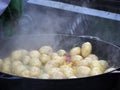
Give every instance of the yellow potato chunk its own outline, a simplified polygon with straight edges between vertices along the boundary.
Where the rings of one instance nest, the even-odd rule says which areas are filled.
[[[91,71],[91,74],[92,76],[102,74],[103,73],[101,69],[98,67],[93,67]]]
[[[31,57],[29,56],[24,56],[21,61],[22,61],[23,64],[28,65],[31,59]]]
[[[87,57],[92,51],[92,46],[90,42],[86,42],[82,44],[81,53],[83,57]]]
[[[29,65],[32,66],[41,67],[41,63],[39,59],[40,58],[31,58],[29,62]]]
[[[53,60],[55,61],[51,60],[53,61],[48,61],[44,67],[44,70],[48,73],[51,69],[52,68],[58,67],[60,65],[56,62],[58,61]]]
[[[57,52],[59,56],[63,56],[68,53],[64,50],[62,49],[58,50]]]
[[[104,66],[103,68],[99,61],[95,60],[91,62],[90,65],[91,68],[97,67],[102,71],[106,70],[104,68]]]
[[[70,50],[70,54],[71,56],[74,55],[80,55],[81,51],[81,48],[79,47],[75,47]]]
[[[8,73],[11,73],[11,63],[5,62],[3,62],[2,68],[2,72],[10,74]]]
[[[43,73],[42,76],[41,74],[39,78],[42,79],[49,79],[50,77],[50,75],[46,73]]]
[[[50,56],[46,54],[42,54],[40,58],[40,61],[44,64],[45,64],[52,59],[51,58]]]
[[[62,65],[60,68],[60,70],[64,73],[67,78],[72,77],[70,76],[75,76],[74,73],[73,69],[69,66],[67,65]]]
[[[58,54],[54,52],[55,53],[53,53],[49,56],[51,56],[51,59],[53,59],[58,56],[60,56]]]
[[[11,59],[12,61],[17,60],[21,60],[22,57],[28,53],[26,50],[17,50],[13,51],[11,55]]]
[[[29,56],[32,58],[39,58],[40,56],[40,55],[39,51],[35,50],[33,50],[29,52]]]
[[[48,54],[48,55],[52,53],[53,50],[51,46],[42,46],[39,50],[40,53],[43,54]]]
[[[15,69],[14,74],[19,75],[20,75],[23,70],[26,70],[26,67],[23,65],[19,65],[13,68],[15,68],[14,71]]]
[[[33,66],[31,67],[30,68],[30,77],[36,77],[40,76],[41,72],[40,68]]]
[[[65,77],[65,76],[61,71],[58,71],[54,72],[51,76],[52,79],[64,79]]]
[[[26,69],[24,70],[20,73],[20,76],[25,77],[30,77],[30,71]]]
[[[75,74],[79,77],[86,77],[90,75],[91,69],[89,67],[85,66],[80,66],[75,69],[77,69],[76,71],[77,73]]]
[[[83,57],[79,55],[73,55],[72,57],[71,55],[71,60],[75,65],[79,65],[81,60],[83,59]]]
[[[93,60],[98,60],[98,58],[95,54],[91,54],[89,55],[84,59],[91,58]]]
[[[99,60],[100,63],[104,69],[105,71],[109,66],[108,62],[104,60]]]

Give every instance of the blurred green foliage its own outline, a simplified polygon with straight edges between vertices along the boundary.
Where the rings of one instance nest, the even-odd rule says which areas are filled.
[[[23,8],[24,4],[24,0],[11,0],[10,4],[9,5],[6,9],[4,13],[0,16],[0,18],[2,22],[2,31],[5,37],[6,36],[12,36],[10,35],[14,34],[15,30],[14,31],[14,27],[18,18],[19,18],[19,15],[20,17],[22,13],[23,15],[23,10],[24,6]]]

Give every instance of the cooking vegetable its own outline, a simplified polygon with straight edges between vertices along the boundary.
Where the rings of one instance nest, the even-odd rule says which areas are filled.
[[[90,42],[86,42],[82,44],[81,53],[83,57],[87,57],[92,51],[92,46]]]
[[[80,55],[81,51],[81,48],[79,47],[75,47],[70,50],[70,54],[71,56],[74,55]]]
[[[32,58],[39,58],[40,57],[40,53],[36,50],[33,50],[29,52],[29,56]]]
[[[61,49],[56,52],[54,51],[53,50],[51,46],[43,46],[38,50],[32,50],[30,51],[22,49],[13,51],[10,56],[3,59],[3,62],[0,58],[0,71],[4,72],[5,73],[16,75],[23,77],[32,78],[51,79],[63,79],[68,78],[66,79],[75,78],[86,77],[90,76],[97,75],[108,72],[112,70],[114,70],[114,68],[110,68],[108,62],[105,60],[99,60],[98,56],[94,54],[92,54],[92,46],[90,42],[86,42],[82,44],[82,47],[72,47],[74,48],[70,49],[70,52],[66,52],[66,50]]]

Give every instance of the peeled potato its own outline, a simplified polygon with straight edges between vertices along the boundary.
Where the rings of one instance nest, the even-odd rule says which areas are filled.
[[[45,73],[44,73],[38,78],[45,79],[49,79],[50,78],[49,74]]]
[[[93,60],[98,60],[98,58],[95,54],[91,54],[87,56],[86,59],[89,58],[91,58]]]
[[[89,67],[85,66],[80,66],[76,68],[77,70],[75,71],[77,71],[76,75],[79,77],[86,77],[90,75],[91,69]]]
[[[98,67],[93,67],[91,71],[91,75],[93,76],[94,75],[98,75],[103,73],[101,69]]]
[[[40,53],[43,54],[48,54],[48,55],[52,53],[52,51],[53,51],[51,46],[42,46],[39,50]]]
[[[101,65],[99,61],[95,60],[91,62],[90,65],[91,68],[97,67],[102,71],[104,71],[105,70],[103,66]]]
[[[47,73],[52,69],[50,68],[55,68],[59,66],[60,65],[56,62],[58,61],[53,60],[55,61],[51,60],[53,61],[49,61],[45,64],[44,69]]]
[[[71,55],[71,60],[75,65],[79,65],[80,61],[84,58],[82,56],[78,55],[73,55],[72,57]]]
[[[8,57],[4,59],[3,62],[9,64],[11,64],[11,61],[9,57]]]
[[[67,78],[72,77],[70,76],[75,76],[74,73],[73,69],[69,66],[67,65],[62,65],[60,68],[60,70],[64,73]]]
[[[39,51],[35,50],[33,50],[29,52],[29,56],[32,58],[39,58],[40,56],[40,55]]]
[[[75,47],[70,50],[70,54],[71,56],[74,55],[80,55],[81,51],[81,48],[79,47]]]
[[[40,61],[44,64],[51,60],[51,57],[50,56],[46,54],[42,54],[40,58]]]
[[[30,56],[24,56],[21,61],[22,61],[22,63],[26,65],[29,64],[30,60],[31,60]]]
[[[11,73],[11,64],[9,64],[5,62],[4,62],[2,66],[2,72],[7,73]]]
[[[50,69],[48,73],[50,75],[51,75],[55,72],[60,71],[60,68],[54,67]]]
[[[65,76],[61,71],[58,71],[54,72],[51,76],[52,79],[64,79],[65,77]]]
[[[26,70],[26,67],[23,65],[19,65],[13,68],[15,68],[14,71],[15,69],[14,73],[17,75],[20,75],[23,70]]]
[[[91,60],[86,59],[88,60],[84,59],[86,60],[82,60],[76,65],[79,66],[88,66],[89,68],[91,61]]]
[[[81,53],[83,57],[87,57],[92,51],[92,46],[90,42],[86,42],[82,44]]]
[[[59,56],[64,56],[67,52],[65,50],[61,49],[57,51],[57,52]]]
[[[108,62],[104,60],[99,60],[100,63],[104,69],[105,71],[109,66]]]
[[[11,59],[12,61],[17,60],[21,60],[22,57],[28,53],[26,50],[17,50],[13,51],[11,55]]]
[[[53,62],[54,61],[59,65],[63,65],[65,61],[65,58],[61,56],[56,56],[53,58]]]
[[[26,69],[24,70],[20,73],[20,76],[25,77],[30,77],[30,71]]]
[[[37,67],[33,66],[31,67],[30,68],[30,77],[37,77],[41,74],[41,70]]]
[[[32,66],[41,67],[41,63],[39,59],[40,58],[31,58],[29,62],[29,65]]]

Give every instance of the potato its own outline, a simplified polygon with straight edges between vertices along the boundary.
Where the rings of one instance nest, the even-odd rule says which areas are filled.
[[[22,61],[22,63],[26,65],[29,64],[29,63],[31,59],[31,57],[29,56],[24,56],[21,61]]]
[[[108,68],[107,71],[106,69],[104,73],[107,73],[112,71],[116,69],[117,68],[110,67],[112,68]]]
[[[11,72],[14,73],[15,73],[15,70],[17,66],[22,65],[23,65],[21,61],[13,61],[11,64]]]
[[[26,70],[26,67],[23,65],[19,65],[13,68],[16,68],[14,70],[14,74],[19,75],[20,75],[23,70]]]
[[[29,65],[32,66],[41,67],[41,63],[39,59],[40,58],[31,58],[29,62]]]
[[[94,54],[90,54],[84,59],[91,58],[93,60],[98,60],[98,57]]]
[[[72,64],[79,65],[80,61],[84,58],[82,56],[78,55],[74,55],[72,56],[71,57],[71,61],[74,63]]]
[[[77,66],[89,66],[91,61],[89,60],[81,60],[78,64],[77,62]]]
[[[20,61],[14,61],[13,63],[12,61],[12,66],[15,67],[19,65],[22,65],[22,62]]]
[[[91,62],[90,65],[91,69],[95,67],[97,67],[102,71],[104,71],[105,70],[103,66],[101,65],[99,61],[95,60]]]
[[[55,71],[51,76],[52,79],[64,79],[65,77],[65,75],[60,71]]]
[[[109,65],[107,61],[103,60],[99,60],[99,62],[102,66],[104,69],[105,71],[109,66]]]
[[[11,64],[11,61],[9,57],[8,57],[4,59],[3,62],[9,64]]]
[[[63,56],[68,53],[64,50],[62,49],[58,50],[57,52],[59,56]]]
[[[42,76],[41,74],[39,78],[42,79],[50,79],[50,75],[46,73],[43,73]]]
[[[75,69],[77,69],[76,72],[77,77],[86,77],[90,75],[91,69],[89,67],[85,66],[80,66]]]
[[[53,61],[48,61],[44,67],[44,69],[47,73],[52,69],[50,68],[55,68],[59,66],[60,65],[56,62],[58,61],[55,61],[51,60]]]
[[[55,61],[59,66],[64,64],[65,60],[65,58],[63,57],[57,56],[55,57],[54,57],[53,61]]]
[[[5,62],[3,62],[2,68],[2,72],[10,74],[11,72],[11,63]]]
[[[30,68],[30,77],[36,77],[40,76],[41,72],[40,68],[33,66],[31,67]]]
[[[60,68],[54,67],[52,68],[48,71],[49,76],[50,75],[51,75],[55,72],[60,71]]]
[[[55,53],[53,53],[49,56],[51,56],[51,59],[53,59],[57,56],[60,56],[58,54],[54,52]]]
[[[86,42],[82,44],[81,53],[83,57],[87,57],[92,51],[92,46],[90,42]]]
[[[71,56],[74,55],[80,55],[81,51],[81,48],[79,47],[75,47],[70,50],[70,54]]]
[[[32,58],[39,58],[40,56],[40,55],[39,51],[35,50],[33,50],[29,52],[29,56]]]
[[[52,53],[53,51],[52,47],[50,46],[42,46],[39,50],[40,53],[43,54],[48,54],[48,55]]]
[[[30,77],[30,71],[26,69],[22,71],[19,76],[26,77]]]
[[[46,54],[42,54],[40,58],[40,61],[44,64],[45,64],[52,59],[51,58],[50,56]]]
[[[22,57],[28,53],[26,50],[16,50],[12,52],[11,57],[11,61],[17,60],[21,60]]]
[[[98,75],[103,73],[101,69],[98,67],[93,67],[91,71],[91,75],[93,76],[94,75]]]
[[[70,76],[75,76],[74,73],[73,69],[69,66],[67,65],[62,65],[60,68],[60,70],[64,73],[67,78],[72,77]]]

